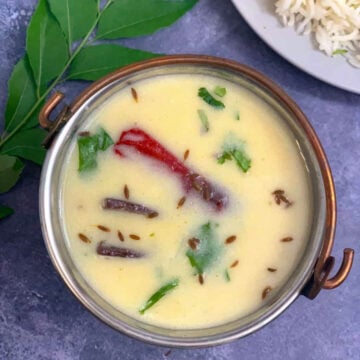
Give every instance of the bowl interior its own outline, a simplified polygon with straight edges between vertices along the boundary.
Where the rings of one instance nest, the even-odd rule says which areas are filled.
[[[232,68],[221,62],[215,64],[186,62],[182,63],[174,61],[167,64],[159,64],[155,61],[146,66],[126,71],[121,71],[108,83],[85,100],[75,104],[76,111],[57,137],[48,153],[42,176],[40,194],[40,209],[43,233],[48,251],[57,270],[76,297],[94,314],[111,326],[131,336],[153,343],[170,346],[203,346],[220,344],[246,335],[260,328],[276,317],[291,304],[300,293],[311,274],[321,247],[325,230],[326,214],[326,196],[320,166],[309,135],[303,125],[306,120],[300,110],[282,91],[254,71],[242,66]],[[278,113],[296,142],[303,157],[306,168],[309,174],[309,186],[311,186],[313,214],[309,238],[302,256],[295,269],[281,289],[265,303],[263,307],[247,316],[226,324],[205,329],[187,330],[175,330],[162,328],[141,322],[128,316],[112,306],[90,287],[76,267],[66,245],[60,205],[61,199],[61,182],[63,166],[72,140],[81,125],[86,122],[90,114],[115,93],[132,83],[157,76],[176,74],[192,74],[195,73],[225,79],[247,89],[267,103]]]

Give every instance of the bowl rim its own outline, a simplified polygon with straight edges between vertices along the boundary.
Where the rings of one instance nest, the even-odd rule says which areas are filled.
[[[243,332],[212,340],[199,340],[188,344],[184,342],[177,342],[170,338],[166,340],[151,336],[151,332],[145,337],[132,330],[130,326],[117,327],[104,312],[99,311],[81,295],[74,285],[72,280],[62,267],[60,257],[55,248],[55,244],[48,233],[49,228],[46,223],[45,204],[46,200],[45,193],[48,166],[51,161],[52,146],[46,157],[41,177],[39,202],[42,231],[48,253],[54,266],[75,297],[93,314],[110,326],[134,338],[154,344],[173,347],[198,347],[219,345],[250,334],[263,327],[282,313],[301,293],[305,285],[317,271],[320,275],[323,270],[322,266],[318,266],[322,257],[326,260],[331,251],[335,234],[336,220],[336,199],[334,183],[329,164],[321,143],[308,119],[295,102],[285,91],[266,76],[252,68],[228,59],[204,55],[184,55],[173,55],[160,57],[132,64],[117,70],[107,75],[90,85],[76,97],[69,107],[71,117],[83,106],[86,101],[109,85],[137,72],[172,65],[196,65],[215,68],[233,72],[243,75],[259,84],[271,94],[284,107],[294,116],[307,138],[315,155],[321,174],[325,197],[325,222],[324,231],[319,252],[319,258],[315,266],[316,256],[311,267],[312,272],[306,275],[298,288],[294,290],[284,303],[262,321],[261,325],[253,326]]]

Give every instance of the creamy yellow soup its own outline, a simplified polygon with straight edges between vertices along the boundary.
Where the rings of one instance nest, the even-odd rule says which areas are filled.
[[[127,138],[137,144],[142,136],[131,133],[131,129],[139,129],[161,145],[178,159],[180,165],[207,180],[207,194],[195,187],[186,187],[182,176],[161,161],[145,154],[136,146],[112,145],[96,154],[96,167],[79,172],[79,150],[75,139],[63,170],[62,206],[63,226],[72,259],[88,283],[107,301],[121,311],[133,317],[158,326],[181,329],[202,328],[229,322],[254,312],[274,296],[295,269],[306,245],[311,215],[311,197],[307,170],[295,139],[272,108],[249,91],[233,83],[208,76],[196,75],[166,75],[137,82],[113,95],[93,112],[83,128],[79,132],[79,139],[97,134],[102,127],[116,144],[121,135],[130,132]],[[113,209],[104,209],[104,199],[110,198],[142,205],[153,212],[151,216]],[[168,283],[174,286],[144,312],[140,313],[151,296]],[[122,249],[122,255],[134,253],[140,256],[132,258],[99,254],[99,246],[108,249]],[[223,108],[215,107],[198,94],[200,88],[205,88],[213,99],[224,104]],[[229,146],[240,151],[245,171],[229,150]],[[212,247],[207,254],[207,244],[203,237],[206,226],[210,233]],[[218,206],[210,199],[214,191],[221,195],[223,202]],[[201,259],[209,263],[202,269],[198,267]],[[204,251],[204,257],[199,260],[199,250]],[[191,259],[191,254],[197,262],[195,266]]]

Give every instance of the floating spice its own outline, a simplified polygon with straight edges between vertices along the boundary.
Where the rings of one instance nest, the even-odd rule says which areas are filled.
[[[108,246],[104,244],[104,241],[102,241],[98,244],[97,249],[97,254],[104,256],[116,257],[129,258],[141,258],[145,256],[146,255],[142,252],[135,250],[127,248],[122,247]]]
[[[285,208],[291,207],[290,206],[294,203],[288,199],[285,194],[285,191],[281,189],[276,189],[272,194],[274,195],[275,201],[277,205],[281,205],[281,203],[285,203]]]
[[[135,101],[136,102],[138,102],[138,94],[136,90],[132,87],[131,89],[131,93],[133,98]]]
[[[192,250],[196,250],[198,245],[200,242],[200,240],[196,238],[192,238],[188,240],[188,244],[189,246]]]
[[[204,283],[204,279],[203,274],[198,274],[198,279],[200,284],[203,285]]]
[[[224,274],[225,280],[228,282],[230,282],[231,278],[230,280],[230,276],[229,273],[227,269],[225,269]]]
[[[107,227],[102,225],[98,225],[97,228],[102,231],[105,232],[110,232],[111,230]]]
[[[80,137],[85,137],[90,136],[90,132],[88,131],[81,131],[83,132],[79,132],[78,135]]]
[[[234,261],[230,266],[230,268],[233,268],[237,266],[239,262],[238,260]]]
[[[154,210],[143,205],[123,200],[119,199],[111,198],[105,198],[102,203],[102,208],[108,210],[112,210],[123,211],[136,214],[145,215],[149,218],[153,218],[159,215],[157,211]]]
[[[170,355],[172,351],[173,350],[169,350],[165,352],[164,355],[166,357]]]
[[[123,193],[124,191],[124,195],[126,199],[129,199],[130,195],[129,189],[127,185],[125,185],[124,188]]]
[[[177,209],[178,209],[183,206],[186,200],[186,198],[184,195],[179,201],[177,205]]]
[[[127,148],[131,147],[139,153],[162,163],[168,167],[171,173],[179,175],[184,187],[186,191],[195,190],[208,202],[215,207],[216,210],[221,211],[227,206],[228,200],[228,196],[215,185],[211,183],[202,176],[185,166],[184,163],[171,153],[155,139],[141,129],[137,128],[133,128],[123,132],[115,146],[115,151],[118,155],[123,156],[123,148]]]
[[[82,233],[79,233],[78,236],[82,242],[87,243],[91,243],[91,241],[87,236]]]
[[[237,238],[236,235],[231,235],[233,236],[229,236],[225,241],[225,244],[229,244],[233,243],[236,239]]]
[[[125,239],[121,231],[118,231],[117,234],[120,241],[124,242]]]
[[[268,286],[263,290],[262,295],[262,299],[265,299],[272,290],[273,289],[269,286]]]
[[[275,268],[268,267],[267,270],[270,272],[275,272],[278,270]]]
[[[289,242],[293,241],[293,238],[291,237],[287,237],[283,238],[279,241],[284,242]]]
[[[184,154],[184,160],[187,160],[188,156],[189,158],[189,153],[190,153],[189,149],[187,149]]]
[[[141,239],[140,236],[139,236],[135,234],[130,234],[129,237],[134,240],[140,240]]]

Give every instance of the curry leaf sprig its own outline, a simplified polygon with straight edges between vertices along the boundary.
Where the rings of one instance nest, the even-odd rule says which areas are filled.
[[[5,112],[4,131],[0,136],[0,193],[4,193],[14,186],[20,177],[24,165],[20,158],[42,164],[45,157],[45,151],[41,145],[46,135],[43,129],[38,128],[38,114],[46,99],[53,89],[66,80],[82,80],[93,81],[120,67],[142,60],[148,59],[159,55],[150,52],[129,48],[113,43],[104,43],[103,40],[127,38],[151,34],[164,27],[169,26],[194,6],[198,0],[139,0],[135,1],[113,0],[39,0],[38,4],[28,26],[26,38],[26,53],[15,66],[8,83],[8,99]]]

